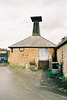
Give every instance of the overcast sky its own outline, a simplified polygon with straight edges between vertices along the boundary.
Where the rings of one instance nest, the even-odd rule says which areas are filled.
[[[47,39],[51,41],[56,44],[60,41],[62,37],[67,36],[67,0],[0,0],[0,48],[6,48],[11,45],[21,40],[23,40],[23,39],[32,35],[32,32],[33,24],[30,18],[32,16],[42,16],[42,22],[40,22],[40,30],[41,36],[42,36]]]

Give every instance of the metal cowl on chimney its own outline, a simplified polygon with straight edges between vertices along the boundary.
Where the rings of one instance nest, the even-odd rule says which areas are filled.
[[[32,36],[40,36],[40,33],[39,22],[42,22],[42,17],[40,16],[34,16],[36,17],[31,17],[32,22],[34,22],[33,25],[33,29]]]

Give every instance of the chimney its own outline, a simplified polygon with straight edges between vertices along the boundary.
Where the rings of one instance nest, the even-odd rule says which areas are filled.
[[[32,36],[40,36],[40,32],[39,23],[40,22],[42,21],[42,17],[40,16],[34,16],[36,17],[31,17],[32,22],[34,22],[33,25],[33,29]]]

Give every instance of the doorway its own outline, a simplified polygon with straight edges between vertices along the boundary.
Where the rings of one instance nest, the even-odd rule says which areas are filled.
[[[49,48],[39,48],[39,60],[48,60],[49,58]]]

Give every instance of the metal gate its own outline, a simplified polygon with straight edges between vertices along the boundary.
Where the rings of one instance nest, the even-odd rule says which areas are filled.
[[[4,53],[0,53],[0,63],[7,63],[8,61],[8,54],[6,53],[2,54]]]

